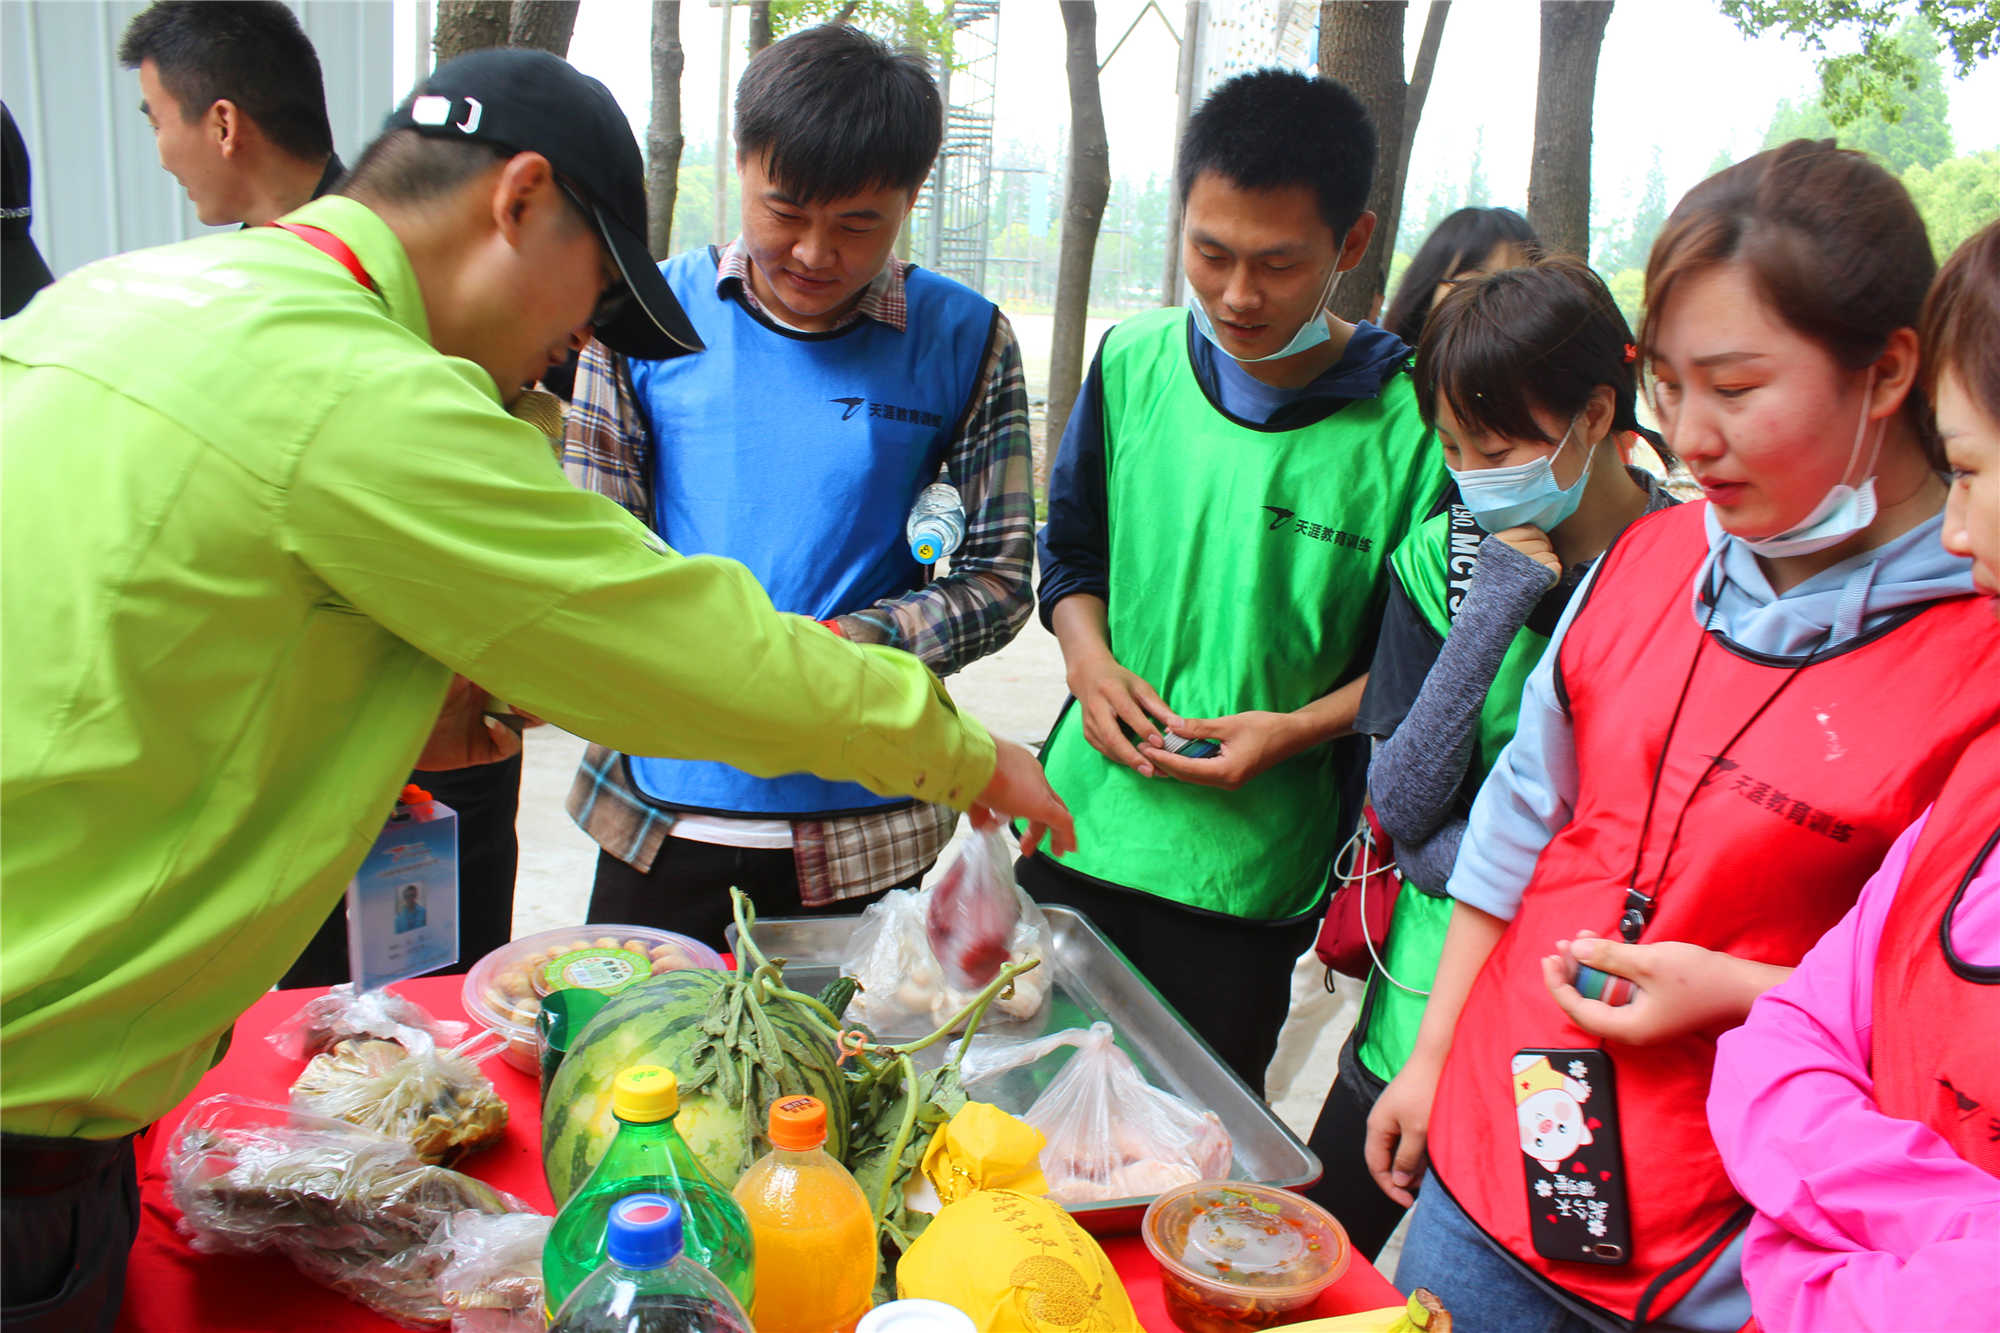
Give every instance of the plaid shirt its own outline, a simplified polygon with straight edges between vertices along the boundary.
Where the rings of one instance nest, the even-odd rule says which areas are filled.
[[[1026,397],[1019,352],[1011,326],[1001,314],[975,387],[975,405],[944,463],[967,512],[967,533],[948,573],[911,592],[835,618],[841,630],[854,641],[892,645],[914,653],[942,677],[1010,642],[1032,611],[1033,505]],[[951,834],[957,814],[948,807],[918,803],[852,817],[793,821],[794,853],[802,901],[810,907],[865,894],[917,876],[934,861]],[[653,523],[651,443],[623,358],[593,341],[580,356],[563,445],[563,465],[574,484],[615,500],[649,526]],[[649,869],[676,816],[635,790],[624,755],[593,744],[581,765],[566,808],[600,847],[644,873]],[[840,326],[866,318],[907,332],[906,263],[892,259]],[[740,298],[761,312],[750,283],[748,254],[734,242],[719,256],[716,293],[721,300]]]

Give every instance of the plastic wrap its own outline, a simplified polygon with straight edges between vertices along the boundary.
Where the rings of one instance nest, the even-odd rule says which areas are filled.
[[[928,943],[948,986],[975,992],[992,980],[1009,960],[1015,927],[1023,914],[1022,903],[1031,901],[1018,889],[1012,874],[1010,850],[998,829],[990,829],[961,844],[955,856],[925,893]]]
[[[1178,1185],[1230,1176],[1232,1140],[1216,1114],[1197,1109],[1148,1083],[1128,1055],[1116,1045],[1112,1025],[1100,1021],[1087,1029],[1069,1029],[1037,1039],[1005,1045],[974,1044],[964,1058],[960,1072],[968,1091],[977,1097],[979,1081],[1034,1063],[1065,1047],[1076,1049],[1022,1117],[1048,1139],[1040,1161],[1053,1198],[1066,1205],[1155,1196]]]
[[[532,1212],[524,1202],[460,1173],[422,1163],[409,1145],[351,1124],[287,1107],[224,1094],[193,1107],[169,1146],[166,1160],[170,1195],[183,1214],[179,1227],[198,1251],[277,1252],[311,1278],[411,1328],[445,1325],[454,1315],[439,1296],[438,1281],[449,1255],[429,1241],[445,1221],[467,1211],[488,1215]]]
[[[546,1323],[541,1257],[553,1219],[535,1214],[514,1213],[495,1215],[469,1211],[452,1215],[433,1236],[431,1244],[447,1254],[438,1281],[439,1298],[452,1312],[452,1333],[543,1333]]]
[[[921,891],[895,890],[866,910],[854,932],[840,971],[862,985],[847,1013],[879,1034],[918,1035],[935,1029],[970,1004],[984,983],[964,989],[954,984],[932,947],[933,898],[942,887],[948,893],[943,918],[946,922],[958,914],[950,900],[961,896],[952,883],[967,887],[991,874],[990,834],[963,844],[937,885]],[[976,939],[991,936],[991,903],[981,909],[982,925],[962,939],[965,949],[976,949],[992,965],[984,970],[989,981],[1003,964],[1038,957],[1046,964],[1017,978],[1008,994],[995,1001],[987,1022],[1028,1020],[1045,1011],[1052,991],[1052,935],[1042,910],[1014,884],[1002,850],[1001,870],[1006,876],[1004,888],[1017,902],[1003,960]]]
[[[506,1038],[485,1031],[446,1052],[427,1045],[412,1050],[396,1043],[370,1039],[344,1041],[314,1057],[290,1089],[293,1103],[308,1111],[359,1125],[410,1144],[420,1158],[432,1164],[449,1165],[473,1149],[498,1141],[506,1127],[509,1108],[477,1065],[498,1052]]]
[[[365,1038],[393,1041],[414,1049],[435,1045],[452,1046],[464,1040],[470,1026],[464,1022],[438,1019],[416,1003],[389,990],[377,989],[356,994],[351,983],[342,983],[303,1004],[297,1012],[265,1037],[285,1058],[305,1060],[330,1049],[342,1040]]]

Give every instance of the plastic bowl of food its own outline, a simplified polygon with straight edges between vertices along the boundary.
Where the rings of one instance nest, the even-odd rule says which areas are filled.
[[[577,987],[615,993],[655,975],[690,968],[722,969],[722,959],[714,950],[687,936],[652,928],[601,924],[546,931],[516,939],[480,959],[468,972],[461,995],[466,1012],[484,1026],[507,1037],[503,1059],[530,1076],[539,1072],[535,1027],[543,996],[554,990]]]
[[[1225,1179],[1184,1185],[1159,1196],[1145,1211],[1140,1228],[1145,1245],[1161,1266],[1164,1301],[1171,1319],[1186,1333],[1232,1333],[1269,1328],[1289,1320],[1347,1271],[1352,1249],[1343,1227],[1322,1208],[1287,1190]]]

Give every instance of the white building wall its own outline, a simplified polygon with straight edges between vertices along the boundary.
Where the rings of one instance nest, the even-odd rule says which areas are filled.
[[[31,158],[34,217],[31,234],[56,275],[111,254],[206,234],[179,185],[159,166],[151,132],[141,111],[137,74],[118,67],[117,44],[128,20],[146,6],[142,0],[0,0],[0,92],[22,131]],[[395,31],[392,0],[290,0],[319,55],[336,149],[349,164],[379,129],[400,91],[393,84]]]

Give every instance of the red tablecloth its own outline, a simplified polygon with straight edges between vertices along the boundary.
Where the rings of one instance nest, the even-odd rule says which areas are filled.
[[[223,1091],[282,1103],[301,1065],[281,1058],[264,1036],[319,990],[268,993],[239,1020],[230,1052],[199,1084],[186,1103],[157,1123],[137,1144],[143,1216],[130,1264],[119,1333],[260,1333],[271,1329],[317,1333],[386,1333],[399,1327],[300,1275],[288,1262],[274,1257],[201,1254],[191,1249],[176,1227],[179,1214],[165,1193],[163,1152],[190,1106]],[[462,1162],[462,1169],[545,1210],[553,1208],[541,1167],[536,1082],[496,1058],[484,1067],[513,1113],[503,1142]],[[1163,1306],[1158,1268],[1136,1235],[1105,1238],[1104,1246],[1126,1286],[1146,1333],[1174,1333]],[[1345,1275],[1301,1319],[1396,1304],[1402,1296],[1365,1261],[1356,1257]],[[464,1018],[458,976],[404,982],[396,988],[440,1017]]]

